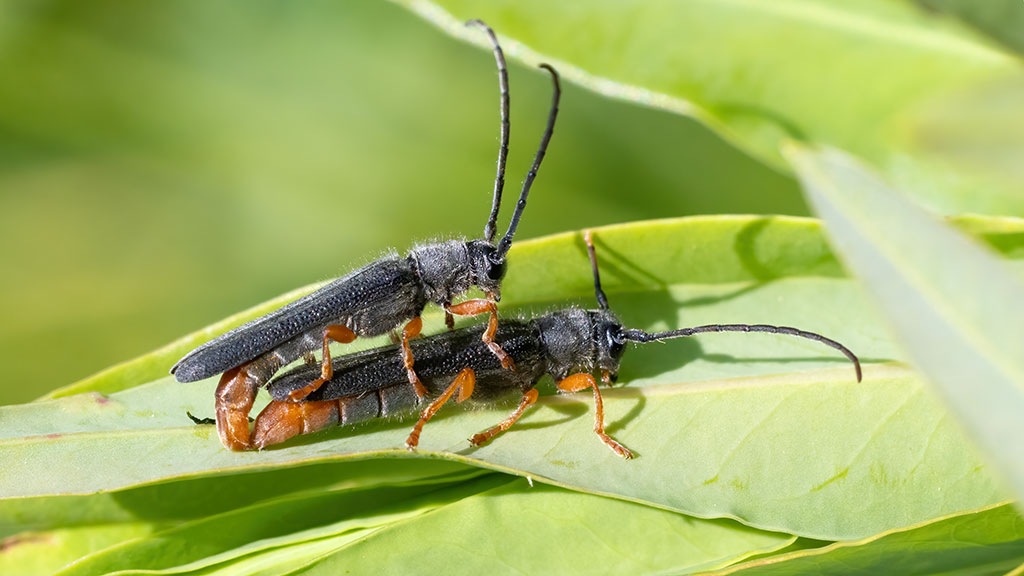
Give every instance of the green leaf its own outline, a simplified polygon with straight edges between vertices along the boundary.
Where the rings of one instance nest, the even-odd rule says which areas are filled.
[[[642,225],[623,225],[604,228],[602,258],[642,258],[645,268],[605,270],[608,290],[660,289],[669,284],[688,282],[715,284],[734,282],[768,281],[785,276],[806,275],[837,277],[843,274],[821,234],[817,223],[808,218],[725,216],[649,222]],[[565,262],[579,262],[582,248],[581,237],[575,233],[565,233],[514,243],[509,255],[509,270],[503,284],[503,308],[572,298],[586,298],[588,303],[594,294],[591,273],[588,266],[566,266]],[[321,286],[316,284],[297,289],[191,334],[146,355],[118,365],[49,394],[49,399],[90,391],[113,392],[166,376],[171,366],[191,349],[234,327],[277,308]],[[343,350],[350,351],[384,343],[386,337],[373,340],[359,340]],[[431,306],[426,313],[428,318],[439,319],[437,308]],[[675,242],[683,234],[689,235],[686,242]]]
[[[506,410],[449,410],[426,427],[418,456],[448,458],[582,490],[648,503],[700,517],[733,517],[759,528],[824,539],[856,538],[1005,499],[955,424],[907,371],[896,367],[868,366],[865,383],[855,384],[851,368],[845,367],[764,377],[689,383],[665,371],[667,379],[681,382],[656,384],[660,376],[606,393],[605,410],[610,432],[640,455],[633,461],[621,461],[593,437],[589,397],[545,397],[513,430],[483,448],[471,449],[464,439],[503,418]],[[108,490],[170,478],[338,459],[409,455],[402,447],[410,423],[389,423],[355,429],[336,429],[258,453],[233,453],[222,448],[211,425],[143,428],[141,419],[127,416],[112,430],[68,433],[55,440],[41,436],[0,441],[0,458],[9,463],[0,474],[2,494],[8,497]],[[161,420],[210,403],[210,386],[184,386],[163,382],[131,391],[137,397],[167,402]],[[663,365],[673,356],[669,346],[659,346],[659,354],[647,358],[652,366]],[[152,413],[129,402],[120,405],[127,412]]]
[[[724,334],[634,348],[624,357],[619,388],[605,393],[608,431],[640,455],[634,462],[617,459],[593,436],[590,397],[545,397],[512,430],[481,449],[470,449],[464,438],[501,420],[510,408],[445,409],[425,429],[418,456],[445,458],[523,475],[572,488],[647,503],[701,517],[731,517],[768,530],[826,539],[857,538],[996,502],[1004,498],[955,425],[906,369],[873,363],[900,357],[896,347],[880,329],[857,285],[843,277],[814,220],[786,218],[726,217],[659,221],[597,229],[595,236],[610,303],[627,325],[655,329],[713,322],[761,322],[794,325],[824,333],[847,344],[867,362],[865,383],[855,383],[851,366],[831,350],[803,340],[758,335]],[[195,475],[380,456],[411,457],[402,447],[410,423],[388,422],[352,429],[334,429],[258,453],[232,453],[221,447],[212,426],[193,426],[184,412],[209,413],[215,380],[184,385],[167,378],[109,396],[90,394],[0,409],[0,497],[93,493]],[[518,303],[535,294],[537,313],[577,296],[591,304],[592,280],[580,236],[565,234],[520,245],[507,280]],[[972,219],[964,222],[1011,254],[1019,254],[1024,238],[1021,221]]]
[[[542,485],[531,486],[521,480],[460,500],[426,515],[392,523],[295,573],[304,575],[353,574],[421,574],[426,566],[447,574],[480,574],[500,572],[528,574],[618,574],[687,573],[728,565],[749,556],[781,549],[795,540],[792,536],[757,531],[730,521],[696,519],[658,509]]]
[[[188,522],[172,528],[123,542],[82,558],[61,572],[61,576],[87,575],[136,570],[169,574],[196,570],[231,561],[246,555],[354,531],[363,531],[426,513],[435,508],[510,481],[508,476],[491,474],[485,477],[457,482],[420,482],[405,486],[390,486],[351,490],[327,490],[278,498]]]
[[[1011,505],[1000,506],[963,513],[857,541],[836,543],[822,548],[781,555],[739,565],[714,574],[718,575],[735,574],[742,576],[814,574],[822,575],[931,574],[983,574],[1002,575],[1018,567],[1024,560],[1024,520]]]
[[[452,481],[485,473],[478,468],[440,460],[413,462],[406,460],[379,459],[375,460],[336,462],[281,468],[256,473],[210,476],[141,486],[124,490],[76,496],[48,496],[0,500],[0,533],[91,524],[133,523],[142,522],[165,525],[208,516],[286,495],[314,492],[321,490],[364,489],[386,484],[397,485],[424,482]]]
[[[1024,198],[1015,187],[979,186],[972,174],[919,158],[917,151],[894,138],[901,117],[934,97],[995,79],[1021,77],[1019,61],[950,21],[932,17],[910,3],[879,0],[853,0],[839,3],[822,0],[676,2],[669,0],[638,2],[600,2],[583,11],[571,3],[552,3],[541,0],[397,0],[451,34],[485,46],[485,36],[462,25],[469,18],[482,18],[500,34],[510,55],[534,65],[545,60],[555,65],[565,78],[601,93],[696,117],[760,159],[784,170],[779,148],[786,139],[839,147],[857,154],[929,206],[942,212],[1024,213]]]
[[[600,239],[605,288],[610,291],[659,290],[670,284],[717,284],[767,282],[788,277],[840,278],[844,273],[829,248],[818,223],[810,219],[786,217],[716,216],[646,222],[605,227]],[[503,286],[502,308],[574,298],[584,299],[590,305],[593,292],[590,268],[564,264],[581,259],[582,242],[578,234],[567,233],[514,243],[509,256],[509,272]],[[322,285],[316,284],[300,288],[232,316],[138,358],[117,365],[51,393],[46,398],[57,398],[90,391],[111,393],[166,376],[171,366],[192,348],[244,322],[282,306]],[[1010,257],[1024,258],[1024,221],[1012,218],[960,216],[951,220]],[[386,338],[359,341],[336,352],[350,351],[384,343]],[[438,319],[437,310],[427,309],[428,318]],[[56,424],[44,420],[44,427]]]
[[[1024,438],[1024,327],[1024,284],[1019,275],[983,246],[937,221],[845,155],[833,150],[818,152],[796,147],[790,152],[811,203],[829,225],[829,232],[852,269],[858,274],[917,368],[937,387],[970,432],[992,456],[1019,496],[1024,494],[1024,445],[1011,439]]]
[[[66,528],[42,532],[25,532],[0,540],[0,574],[15,576],[50,576],[69,563],[95,550],[103,548],[131,538],[141,537],[151,532],[154,527],[145,523],[137,523]]]
[[[988,0],[981,2],[974,0],[916,0],[917,3],[928,9],[943,12],[960,19],[994,38],[1019,53],[1024,53],[1024,4],[1016,0]]]

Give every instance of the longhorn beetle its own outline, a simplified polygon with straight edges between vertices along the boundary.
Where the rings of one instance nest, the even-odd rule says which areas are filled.
[[[573,306],[528,321],[503,319],[494,338],[515,360],[517,371],[505,371],[480,341],[481,326],[469,327],[425,338],[413,344],[419,373],[429,392],[427,400],[416,397],[404,384],[404,374],[393,347],[382,347],[333,359],[333,377],[303,402],[289,401],[289,392],[304,385],[313,369],[302,366],[281,376],[268,386],[273,400],[257,417],[252,442],[260,448],[335,425],[346,425],[381,417],[410,415],[429,399],[405,444],[410,449],[416,448],[424,424],[457,392],[457,403],[470,398],[485,404],[513,392],[521,393],[521,401],[512,414],[493,427],[472,437],[469,442],[478,446],[511,427],[539,397],[535,386],[545,373],[552,375],[560,392],[593,391],[595,406],[594,431],[611,450],[628,460],[633,453],[604,432],[602,397],[594,373],[608,386],[617,380],[620,362],[627,342],[646,343],[710,332],[763,332],[796,336],[823,343],[842,352],[854,365],[857,381],[862,380],[859,359],[842,344],[818,334],[784,326],[736,324],[714,324],[653,333],[625,328],[611,311],[601,286],[593,243],[589,231],[584,235],[593,272],[595,293],[600,309],[584,310]]]
[[[552,76],[554,90],[546,128],[505,235],[495,245],[496,223],[501,201],[509,138],[509,102],[508,75],[503,52],[493,31],[478,19],[466,23],[481,28],[489,37],[499,72],[501,137],[492,205],[483,239],[449,241],[417,246],[405,257],[392,256],[371,263],[278,310],[250,322],[192,350],[170,369],[179,382],[191,382],[223,373],[216,391],[215,410],[217,428],[222,444],[235,451],[251,448],[248,419],[257,392],[281,367],[302,357],[313,363],[312,350],[323,348],[319,376],[307,371],[308,381],[289,392],[289,400],[300,401],[333,377],[329,342],[351,343],[357,336],[370,337],[391,332],[403,324],[399,351],[393,351],[413,397],[422,397],[428,393],[414,369],[415,352],[408,341],[418,335],[422,326],[420,314],[428,301],[444,307],[448,329],[453,328],[453,315],[468,316],[489,313],[487,328],[477,335],[503,370],[515,370],[514,360],[495,339],[500,286],[506,269],[506,258],[533,183],[553,132],[560,95],[559,77],[555,69],[546,64],[539,65]],[[452,300],[476,285],[488,296],[452,305]]]

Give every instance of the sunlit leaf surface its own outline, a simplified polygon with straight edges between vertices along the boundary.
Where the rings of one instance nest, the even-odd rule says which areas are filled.
[[[581,11],[574,3],[552,3],[541,0],[398,0],[448,32],[483,44],[484,36],[462,25],[471,18],[484,19],[507,40],[509,54],[530,63],[552,62],[570,79],[597,92],[696,117],[764,161],[783,168],[779,146],[788,139],[839,147],[859,155],[926,205],[943,213],[972,212],[1024,215],[1024,197],[1014,185],[999,186],[952,166],[921,158],[917,149],[896,137],[901,118],[932,98],[999,78],[1020,78],[1019,60],[954,20],[936,17],[909,2],[878,0],[783,0],[768,2],[733,0],[598,2]],[[998,133],[977,131],[998,139]]]
[[[545,397],[513,430],[483,448],[471,449],[464,439],[503,418],[509,408],[446,410],[426,427],[418,455],[453,459],[586,491],[647,503],[701,517],[732,517],[762,529],[826,539],[858,538],[999,501],[1004,498],[951,419],[909,371],[889,362],[900,357],[854,283],[843,277],[814,220],[729,217],[649,222],[594,231],[611,303],[626,324],[651,329],[720,321],[770,322],[811,328],[843,341],[866,360],[866,380],[858,385],[846,359],[812,342],[761,335],[725,334],[635,348],[624,357],[620,388],[605,393],[609,431],[639,454],[635,461],[620,461],[593,436],[590,397]],[[195,475],[375,456],[410,457],[402,447],[410,423],[393,421],[354,429],[334,429],[258,453],[231,453],[221,447],[211,426],[192,426],[184,412],[210,413],[214,380],[182,385],[168,377],[108,396],[94,393],[0,409],[0,457],[12,464],[0,470],[0,486],[5,497],[88,493]],[[508,277],[509,301],[540,312],[567,298],[592,303],[589,269],[579,235],[561,235],[520,245]],[[1020,222],[973,219],[962,222],[1010,255],[1018,253]],[[52,473],[55,461],[76,474]]]

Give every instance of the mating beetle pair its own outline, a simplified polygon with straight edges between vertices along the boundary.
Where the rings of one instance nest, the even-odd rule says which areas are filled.
[[[501,99],[501,142],[491,211],[482,240],[455,240],[415,247],[406,258],[396,256],[375,261],[274,312],[239,327],[191,351],[170,369],[179,382],[192,382],[223,373],[216,391],[215,416],[221,442],[233,451],[251,448],[248,417],[258,391],[281,367],[322,348],[321,375],[291,393],[290,400],[300,401],[332,377],[329,342],[351,343],[357,336],[370,337],[389,333],[404,324],[401,335],[401,356],[408,381],[419,398],[427,394],[414,369],[414,356],[408,342],[422,330],[420,315],[428,301],[444,307],[449,328],[453,328],[453,315],[490,314],[488,326],[480,338],[507,371],[515,369],[512,359],[494,340],[501,281],[506,271],[506,258],[534,180],[550,140],[557,115],[560,87],[557,72],[546,64],[540,65],[553,76],[554,95],[545,131],[532,166],[526,178],[506,234],[495,246],[496,222],[501,201],[509,137],[509,94],[505,58],[493,31],[477,19],[467,24],[482,28],[491,39],[498,68]],[[476,285],[488,296],[455,304],[453,300]]]
[[[505,57],[492,30],[478,20],[467,23],[484,29],[491,41],[498,68],[501,97],[501,140],[491,213],[482,240],[444,242],[417,247],[405,258],[387,257],[352,273],[291,304],[229,332],[187,354],[170,370],[180,382],[190,382],[223,373],[216,392],[215,415],[221,442],[230,449],[260,448],[330,426],[412,413],[427,403],[405,445],[416,447],[423,425],[457,392],[457,400],[492,401],[517,390],[522,396],[519,406],[506,420],[472,438],[472,443],[481,444],[510,427],[539,396],[535,387],[543,374],[552,374],[560,391],[593,390],[596,411],[595,432],[615,453],[630,459],[631,452],[604,433],[602,400],[594,371],[608,384],[614,381],[626,342],[648,342],[709,332],[736,331],[777,333],[812,339],[842,351],[855,365],[859,381],[861,368],[855,355],[842,345],[821,335],[787,327],[739,324],[702,326],[652,334],[624,327],[610,311],[600,284],[594,248],[588,233],[587,240],[599,309],[587,310],[571,307],[529,321],[505,320],[499,324],[496,309],[506,257],[557,118],[560,89],[557,71],[545,64],[540,65],[553,76],[554,92],[546,129],[505,236],[495,245],[496,223],[502,193],[509,132],[509,95]],[[377,336],[404,326],[397,344],[331,359],[329,341],[349,343],[359,336]],[[420,313],[429,301],[443,306],[450,331],[410,343],[421,331]],[[269,383],[273,401],[258,417],[251,437],[248,416],[259,388]],[[453,330],[452,315],[490,314],[486,325]],[[488,296],[453,305],[454,299],[476,285]],[[279,368],[304,356],[308,363],[270,382]],[[314,349],[323,348],[319,367],[311,356]]]

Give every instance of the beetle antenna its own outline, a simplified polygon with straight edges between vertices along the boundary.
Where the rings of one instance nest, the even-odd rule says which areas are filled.
[[[853,352],[838,342],[816,333],[805,331],[795,328],[783,326],[736,324],[714,324],[673,330],[651,334],[637,329],[623,330],[621,337],[626,340],[637,342],[650,342],[711,332],[758,332],[796,336],[819,342],[842,352],[854,365],[858,383],[862,380],[862,372],[859,360]]]
[[[561,92],[559,76],[556,70],[550,65],[544,63],[539,66],[549,72],[553,80],[554,90],[552,101],[546,128],[532,166],[526,177],[525,181],[508,229],[497,248],[496,259],[504,258],[510,247],[520,219],[526,204],[528,195],[553,133],[554,127],[558,112],[558,106]]]
[[[476,19],[466,22],[466,26],[477,26],[487,33],[491,41],[499,75],[501,131],[500,132],[501,141],[497,164],[497,173],[494,186],[492,206],[489,218],[485,227],[484,236],[488,242],[493,242],[496,234],[496,223],[500,207],[503,188],[509,140],[510,126],[509,116],[510,108],[510,95],[508,85],[508,73],[504,55],[493,30],[480,20]]]
[[[590,230],[584,230],[584,240],[587,246],[588,254],[591,264],[593,272],[595,295],[601,309],[605,310],[609,309],[607,298],[601,286],[598,265],[596,257],[595,249],[592,238],[592,234]]]

